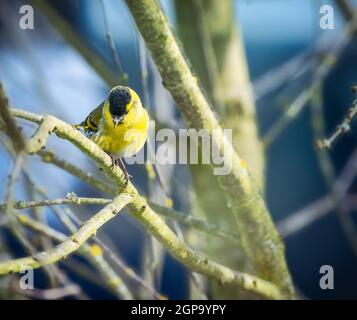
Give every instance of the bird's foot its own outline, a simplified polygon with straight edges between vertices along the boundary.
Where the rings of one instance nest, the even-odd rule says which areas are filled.
[[[128,172],[124,163],[122,159],[120,158],[118,158],[113,155],[109,153],[108,152],[109,158],[110,156],[112,162],[111,167],[112,170],[113,168],[114,170],[115,166],[119,166],[119,168],[123,171],[125,180],[124,187],[125,188],[127,187],[129,182],[132,177]]]
[[[118,164],[119,166],[122,170],[124,174],[125,178],[124,188],[126,188],[129,182],[132,177],[128,172],[124,163],[122,159],[120,157],[118,160]]]
[[[125,173],[124,171],[125,176],[125,180],[124,187],[125,189],[128,185],[130,180],[131,180],[132,176],[126,171]]]
[[[114,169],[116,165],[117,167],[119,163],[118,164],[118,159],[113,155],[109,153],[108,154],[111,160],[111,169]]]

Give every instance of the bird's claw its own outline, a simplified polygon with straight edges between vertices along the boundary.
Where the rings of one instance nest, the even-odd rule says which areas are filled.
[[[123,171],[125,179],[124,188],[126,188],[129,182],[132,177],[128,172],[125,166],[125,165],[121,159],[117,158],[111,154],[108,153],[108,154],[110,157],[112,162],[111,167],[112,170],[113,168],[114,170],[115,166],[119,166],[119,168]]]
[[[111,169],[113,169],[116,167],[114,166],[118,166],[118,159],[113,156],[112,154],[108,154],[111,160]]]
[[[123,170],[125,178],[124,188],[125,188],[128,186],[130,179],[131,181],[132,175],[129,174],[126,170],[127,169]]]

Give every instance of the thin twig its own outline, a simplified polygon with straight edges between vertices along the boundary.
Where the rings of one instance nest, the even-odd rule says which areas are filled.
[[[355,254],[357,255],[357,235],[353,220],[350,214],[342,203],[342,198],[343,196],[338,187],[334,186],[335,176],[335,172],[331,158],[327,151],[323,148],[317,148],[317,159],[327,187],[334,201],[340,223],[345,234]],[[313,130],[315,139],[318,139],[324,135],[325,127],[324,122],[322,92],[321,87],[318,87],[313,95],[311,99],[312,117],[311,116]]]
[[[167,299],[161,295],[143,281],[140,276],[136,274],[133,270],[120,259],[96,236],[94,240],[100,244],[105,251],[109,253],[109,257],[120,267],[128,277],[134,280],[150,292],[157,299],[162,300]],[[42,223],[22,214],[17,215],[19,221],[25,226],[31,229],[49,237],[54,240],[60,242],[64,242],[68,237],[62,233]],[[86,257],[91,256],[90,260],[93,265],[102,272],[110,268],[109,264],[104,260],[100,249],[95,245],[84,243],[82,247],[79,248],[78,253]],[[111,288],[115,290],[121,283],[120,279],[118,279],[117,275],[113,274],[113,271],[110,271],[103,277],[106,278]],[[98,265],[97,260],[102,260]],[[82,265],[80,269],[84,269]]]
[[[264,135],[263,140],[266,147],[268,147],[276,138],[288,125],[293,120],[297,117],[307,104],[311,97],[316,87],[320,85],[336,64],[339,57],[348,43],[351,37],[351,33],[355,30],[355,22],[351,21],[345,28],[342,35],[337,40],[329,52],[325,54],[325,55],[312,78],[309,82],[307,88],[302,92],[298,96],[284,112],[282,116],[269,128],[268,132]]]
[[[332,147],[338,140],[351,131],[351,124],[357,114],[357,98],[353,101],[352,105],[347,112],[347,114],[340,125],[338,125],[332,134],[327,138],[317,140],[317,147],[321,149],[331,149]]]
[[[14,283],[13,288],[18,292],[27,296],[35,299],[54,300],[63,299],[67,297],[73,296],[77,296],[82,293],[81,289],[78,285],[74,284],[70,284],[63,287],[54,288],[48,289],[43,289],[33,288],[30,290],[25,290],[21,289],[19,285]]]
[[[103,180],[93,176],[93,174],[78,167],[67,161],[62,159],[55,155],[53,151],[47,150],[42,150],[37,153],[41,158],[44,163],[50,163],[60,168],[78,178],[84,182],[96,188],[101,191],[111,195],[115,195],[115,189],[112,185],[107,182]]]
[[[105,260],[102,255],[100,249],[92,245],[85,243],[79,248],[78,253],[87,258],[90,262],[101,274],[106,281],[107,285],[109,285],[109,288],[121,298],[128,299],[132,299],[132,297],[128,291],[124,288],[125,286],[119,277]],[[17,215],[18,219],[23,225],[28,227],[35,231],[47,236],[56,241],[61,242],[66,241],[68,237],[60,232],[40,222],[33,219],[26,215],[21,214]]]
[[[108,246],[96,235],[93,238],[93,240],[99,247],[97,251],[100,249],[107,253],[109,257],[124,273],[128,278],[132,279],[140,285],[149,292],[150,292],[155,299],[162,300],[166,300],[166,297],[162,295],[158,292],[143,279],[131,268],[120,258],[114,253],[112,249]],[[79,226],[83,224],[81,220],[69,210],[66,210],[66,214]]]
[[[113,60],[116,66],[118,73],[119,77],[119,81],[124,84],[126,84],[128,80],[128,78],[127,74],[123,72],[123,70],[122,66],[120,62],[119,55],[116,48],[112,35],[110,31],[109,24],[106,11],[104,0],[100,0],[101,7],[103,15],[104,27],[105,27],[106,37],[108,41],[109,47],[112,54]]]
[[[139,51],[139,58],[140,64],[141,80],[143,96],[143,103],[146,108],[150,111],[151,110],[150,103],[149,89],[148,82],[148,64],[146,50],[145,43],[140,34],[138,34],[137,39]]]
[[[54,287],[61,283],[63,285],[71,285],[72,281],[55,265],[45,266],[44,271],[49,280],[50,287]],[[27,250],[30,254],[34,254],[36,251],[29,241],[24,236],[20,227],[17,223],[11,222],[11,220],[9,224],[9,219],[6,219],[7,226],[11,225],[10,226],[20,242]],[[44,191],[40,188],[33,182],[25,162],[22,167],[23,173],[30,190],[34,192],[44,193]],[[1,139],[1,142],[15,161],[22,154],[16,155],[14,150],[6,140]],[[43,241],[43,248],[46,250],[50,248],[50,244],[47,238],[40,240]],[[85,297],[84,293],[80,292],[78,295],[79,299]],[[2,207],[6,210],[6,205]],[[36,206],[34,209],[38,209]],[[10,219],[13,217],[11,215]]]
[[[300,231],[324,216],[334,209],[335,202],[331,195],[326,195],[320,199],[290,215],[278,222],[277,226],[280,233],[283,237],[288,237]],[[335,188],[338,188],[342,196],[344,196],[357,176],[357,150],[355,150],[348,161],[335,183]]]
[[[132,301],[133,297],[130,291],[120,277],[112,268],[104,258],[103,251],[101,247],[97,245],[89,245],[88,243],[84,243],[82,247],[85,253],[85,255],[92,265],[97,269],[104,279],[109,287],[117,297],[123,299]],[[78,228],[77,227],[68,216],[68,210],[63,210],[57,207],[52,207],[52,209],[60,220],[67,228],[72,234],[76,233]],[[79,224],[82,225],[83,223]]]

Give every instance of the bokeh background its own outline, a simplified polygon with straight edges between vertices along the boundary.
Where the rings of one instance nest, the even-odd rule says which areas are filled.
[[[311,86],[311,81],[326,55],[334,53],[333,48],[342,39],[346,25],[346,19],[332,0],[233,0],[235,22],[239,25],[244,42],[250,75],[255,95],[260,135],[264,136],[297,97]],[[35,9],[35,30],[21,30],[18,23],[20,16],[19,9],[26,1],[0,0],[0,78],[7,92],[11,105],[38,113],[52,114],[70,123],[79,123],[90,110],[103,100],[109,89],[105,83],[82,57],[53,27],[48,19]],[[357,266],[356,255],[336,211],[332,208],[325,211],[313,221],[302,220],[303,226],[293,230],[282,229],[289,267],[300,297],[310,299],[357,299]],[[286,219],[307,208],[329,193],[316,153],[312,125],[314,115],[309,101],[302,110],[272,142],[266,150],[266,199],[273,218],[281,228],[286,227]],[[170,124],[177,128],[184,125],[149,56],[142,44],[130,13],[123,0],[104,0],[108,25],[118,53],[121,66],[128,77],[128,84],[144,97],[151,113],[163,123]],[[323,115],[327,135],[340,123],[354,98],[350,88],[356,81],[357,38],[353,34],[343,46],[335,64],[330,67],[322,82]],[[100,0],[46,1],[68,22],[87,46],[100,56],[112,70],[117,70],[106,36],[105,23]],[[143,273],[143,254],[151,241],[142,227],[133,219],[125,214],[106,225],[101,232],[108,243],[125,261],[139,273]],[[44,181],[51,182],[46,190],[49,198],[63,197],[71,190],[78,195],[101,196],[98,192],[63,171],[44,163],[37,157],[30,157],[27,164],[40,186]],[[329,153],[337,176],[349,165],[355,170],[348,171],[347,178],[352,182],[348,189],[349,201],[342,200],[352,218],[352,222],[356,224],[356,185],[353,174],[357,174],[356,138],[357,130],[354,124],[352,133],[344,137]],[[160,291],[172,299],[189,298],[188,276],[185,269],[166,254],[162,266],[162,272],[156,284]],[[189,190],[190,172],[186,166],[171,166],[162,170],[171,187],[170,192],[176,208],[185,212],[190,212]],[[92,162],[68,143],[51,138],[49,149],[60,150],[61,156],[89,171],[100,174]],[[83,286],[89,297],[96,299],[114,298],[108,291],[77,275],[65,266],[70,277]],[[4,200],[7,177],[14,163],[4,149],[0,148],[0,197]],[[319,268],[326,264],[334,266],[335,290],[321,290],[319,286]],[[320,8],[324,3],[334,6],[335,30],[320,30]],[[148,193],[145,167],[136,165],[128,167],[140,191]],[[5,229],[0,229],[1,239],[16,256],[24,255],[22,248]],[[177,28],[177,14],[172,0],[160,0],[173,28]],[[30,195],[20,180],[16,185],[16,199],[28,199]],[[81,219],[91,216],[98,208],[92,207],[74,208]],[[148,70],[148,91],[144,93],[142,60],[143,50]],[[64,230],[50,210],[45,209],[47,219],[54,227]],[[163,201],[161,186],[156,184],[152,195],[157,202]],[[30,134],[36,126],[21,121],[24,133]],[[39,288],[45,285],[40,274],[36,284]],[[0,278],[1,288],[4,294],[6,284]],[[311,217],[315,210],[302,216]]]

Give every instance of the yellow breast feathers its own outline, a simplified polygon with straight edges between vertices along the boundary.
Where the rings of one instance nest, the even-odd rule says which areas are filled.
[[[142,106],[140,99],[134,90],[127,87],[117,86],[112,89],[104,102],[91,112],[87,118],[79,126],[83,127],[86,135],[100,146],[106,152],[121,158],[133,156],[141,150],[145,143],[147,136],[149,121],[149,117],[147,112]]]

